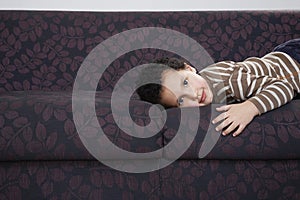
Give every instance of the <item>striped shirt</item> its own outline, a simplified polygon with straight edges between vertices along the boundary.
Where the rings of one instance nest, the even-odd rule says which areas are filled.
[[[258,109],[261,114],[281,106],[292,100],[296,93],[300,93],[300,64],[288,55],[282,52],[272,52],[261,58],[253,57],[249,58],[242,62],[224,61],[208,66],[199,73],[209,84],[214,94],[214,103],[227,103],[238,102],[248,100],[252,102]]]

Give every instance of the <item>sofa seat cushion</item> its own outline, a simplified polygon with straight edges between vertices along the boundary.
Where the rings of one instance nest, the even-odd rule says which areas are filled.
[[[122,112],[113,115],[111,108],[111,94],[106,92],[97,92],[95,96],[95,111],[101,129],[113,144],[129,152],[143,153],[156,152],[152,154],[153,158],[178,159],[199,159],[203,157],[210,159],[299,159],[300,129],[300,100],[294,100],[288,104],[278,109],[257,117],[253,121],[239,137],[228,136],[224,137],[214,130],[210,122],[212,117],[212,106],[199,109],[189,108],[184,109],[174,108],[163,111],[166,115],[166,122],[164,123],[161,115],[152,113],[151,118],[162,129],[151,137],[146,138],[134,137],[129,134],[133,123],[146,127],[150,123],[149,110],[152,104],[135,99],[131,100],[128,107],[131,118],[122,116]],[[13,160],[17,159],[24,160],[55,160],[59,159],[68,160],[94,159],[95,154],[81,141],[88,137],[97,140],[99,131],[94,127],[86,126],[86,135],[81,136],[73,120],[72,99],[72,92],[65,92],[24,91],[4,93],[0,96],[0,125],[1,129],[0,136],[0,160]],[[130,159],[115,153],[107,152],[103,159]],[[200,113],[198,120],[193,116],[182,118],[182,114],[187,111]],[[81,118],[84,124],[90,120],[90,113],[85,113],[83,105]],[[84,96],[73,96],[74,100],[85,102]],[[127,126],[127,130],[120,129],[116,121]],[[127,109],[125,105],[120,105],[120,110]],[[182,126],[181,134],[178,126]],[[100,140],[99,145],[105,145]],[[214,145],[209,146],[207,142]]]
[[[201,108],[200,120],[197,134],[189,149],[181,157],[181,159],[198,159],[204,156],[208,159],[299,159],[300,141],[300,99],[294,99],[289,103],[277,109],[256,117],[254,119],[239,136],[233,137],[232,135],[224,136],[214,130],[215,126],[211,124],[211,119],[214,118],[210,109],[206,108]],[[173,117],[167,124],[168,134],[165,134],[164,141],[164,145],[168,144],[173,139],[176,132],[176,124],[180,123],[177,118]],[[171,152],[165,155],[165,156],[171,159],[174,158],[174,153]],[[176,109],[171,112],[178,112]],[[212,148],[211,144],[215,144]]]
[[[1,93],[0,98],[0,160],[83,160],[95,159],[83,144],[73,120],[72,105],[72,92],[59,92],[31,91]],[[95,99],[95,108],[97,117],[102,130],[110,140],[119,147],[127,151],[138,152],[152,152],[162,147],[162,132],[151,137],[144,139],[135,138],[126,134],[118,128],[114,120],[110,107],[110,97],[108,93],[102,92],[97,92]],[[131,106],[132,120],[141,125],[149,123],[149,119],[145,113],[150,106],[149,104],[135,100],[132,100],[135,106]],[[82,127],[86,128],[85,133],[89,136],[98,134],[98,130],[92,127]],[[109,154],[103,159],[121,159],[119,155]],[[83,123],[89,122],[90,116],[85,114],[83,109],[82,117]],[[126,124],[126,119],[122,119],[122,115],[114,117]],[[74,99],[81,100],[84,96],[74,96]],[[153,156],[162,157],[156,154]]]

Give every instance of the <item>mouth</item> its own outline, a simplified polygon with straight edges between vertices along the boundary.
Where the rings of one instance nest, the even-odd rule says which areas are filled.
[[[201,96],[200,100],[199,98],[199,103],[203,103],[205,101],[206,97],[206,94],[203,89]]]

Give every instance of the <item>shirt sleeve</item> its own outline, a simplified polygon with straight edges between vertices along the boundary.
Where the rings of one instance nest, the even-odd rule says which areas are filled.
[[[237,100],[241,101],[248,100],[254,104],[258,109],[261,114],[279,107],[285,104],[294,98],[294,94],[293,87],[289,82],[272,77],[264,75],[257,75],[248,71],[246,67],[237,67],[234,71],[229,79],[229,83],[232,92],[232,96]]]

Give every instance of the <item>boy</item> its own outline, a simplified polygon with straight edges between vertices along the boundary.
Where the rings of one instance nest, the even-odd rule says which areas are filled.
[[[237,103],[222,106],[216,109],[222,113],[213,120],[212,123],[220,123],[216,128],[217,131],[222,131],[223,136],[231,133],[235,136],[239,135],[255,116],[259,115],[279,107],[287,103],[294,98],[295,94],[300,93],[300,39],[294,39],[278,46],[270,53],[261,58],[251,57],[242,62],[224,61],[209,66],[199,72],[193,67],[175,58],[167,58],[156,61],[152,66],[151,75],[145,73],[141,75],[140,80],[151,80],[159,78],[164,87],[158,84],[147,84],[138,88],[137,92],[141,99],[153,103],[159,103],[166,107],[206,106],[213,102],[219,103],[226,102],[228,103],[239,102]],[[176,71],[165,68],[158,64],[166,65],[176,70]]]

